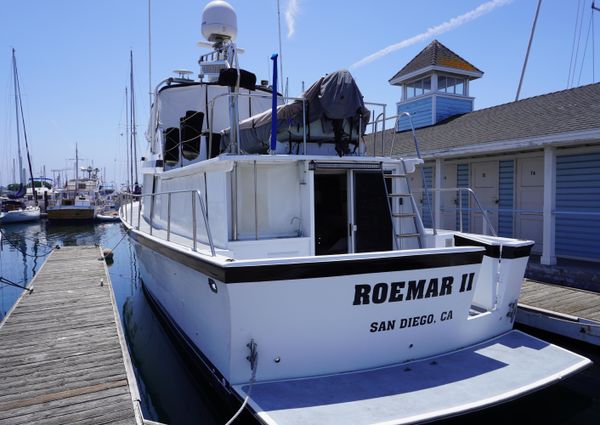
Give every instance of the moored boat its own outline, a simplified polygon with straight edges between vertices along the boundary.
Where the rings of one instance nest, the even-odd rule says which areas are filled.
[[[97,168],[87,167],[80,170],[88,173],[87,177],[79,178],[78,151],[76,146],[75,175],[75,179],[67,181],[64,188],[55,190],[54,197],[51,204],[47,209],[47,218],[51,221],[91,221],[95,219],[98,211],[100,181]]]
[[[422,160],[367,156],[363,136],[371,115],[352,76],[346,71],[330,73],[311,86],[299,99],[286,99],[264,85],[256,86],[256,76],[239,68],[234,40],[237,33],[235,12],[226,2],[214,1],[204,9],[203,32],[214,51],[200,58],[202,81],[168,78],[157,89],[149,125],[149,151],[142,165],[143,193],[121,206],[121,217],[135,246],[145,291],[157,309],[223,394],[236,401],[247,400],[249,408],[263,423],[412,423],[462,413],[499,403],[547,385],[588,366],[589,360],[512,329],[523,276],[533,241],[425,228],[408,180]],[[424,403],[420,397],[430,397],[436,403]]]
[[[4,198],[6,199],[0,199],[0,224],[18,223],[25,222],[36,221],[40,219],[40,208],[36,206],[26,206],[23,201]]]

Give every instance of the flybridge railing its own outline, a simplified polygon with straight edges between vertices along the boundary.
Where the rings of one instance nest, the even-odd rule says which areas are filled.
[[[189,194],[191,199],[192,213],[192,250],[198,252],[198,247],[197,204],[199,204],[204,225],[212,257],[216,256],[215,248],[209,224],[207,210],[200,190],[175,190],[173,191],[159,192],[147,194],[140,194],[124,193],[125,202],[120,206],[120,214],[123,220],[139,231],[147,233],[151,236],[161,237],[162,233],[156,232],[154,225],[154,212],[157,196],[167,197],[167,227],[165,240],[171,242],[171,225],[172,195]],[[144,198],[150,198],[150,211],[148,220],[149,230],[150,231],[146,232],[142,224],[141,209]],[[133,205],[135,201],[138,201],[137,213],[135,213]]]
[[[266,99],[271,99],[273,96],[266,94],[236,93],[224,93],[216,96],[209,102],[210,114],[210,128],[213,128],[214,107],[217,101],[222,98],[227,98],[235,100],[230,107],[230,120],[231,138],[235,143],[236,154],[241,154],[239,124],[240,124],[238,102],[239,97]],[[278,96],[278,99],[282,99],[284,102],[291,101],[298,101],[302,102],[302,132],[303,154],[307,155],[307,124],[306,120],[307,116],[307,104],[306,98],[302,97]],[[365,105],[382,107],[383,111],[378,117],[382,115],[384,120],[386,120],[385,116],[386,104],[369,102],[364,102]],[[362,116],[359,115],[359,119],[358,132],[362,134]],[[209,133],[209,148],[212,148],[212,144],[213,132]],[[376,132],[377,125],[375,121],[366,124],[373,124]],[[382,129],[385,131],[385,122]],[[359,134],[358,139],[363,135]]]
[[[216,96],[209,102],[210,108],[210,128],[213,128],[214,108],[217,100],[224,98],[234,99],[235,101],[230,109],[230,120],[231,138],[235,143],[236,154],[241,154],[239,126],[240,122],[239,118],[238,99],[241,95],[241,97],[265,99],[271,99],[273,95],[262,94],[240,93],[236,92],[234,93],[224,93]],[[303,148],[303,154],[306,155],[307,151],[306,113],[306,99],[298,97],[282,97],[278,96],[278,99],[297,101],[301,101],[302,103]],[[212,147],[212,139],[213,135],[212,131],[209,135],[209,147]]]

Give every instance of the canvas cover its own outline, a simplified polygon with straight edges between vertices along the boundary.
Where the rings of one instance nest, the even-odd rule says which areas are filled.
[[[315,143],[335,143],[337,153],[341,156],[348,152],[350,144],[357,144],[360,123],[360,134],[363,134],[370,117],[370,111],[365,107],[362,95],[351,74],[345,70],[334,72],[322,77],[308,88],[303,94],[306,104],[307,141]],[[272,113],[270,109],[240,122],[240,147],[243,152],[250,153],[267,153],[271,132],[271,125]],[[277,139],[281,142],[297,143],[303,141],[303,101],[297,100],[289,104],[277,107]],[[234,151],[234,145],[230,139],[230,129],[225,129],[222,140],[221,151]]]

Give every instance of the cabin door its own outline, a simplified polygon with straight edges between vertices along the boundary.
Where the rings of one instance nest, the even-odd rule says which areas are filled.
[[[314,177],[315,211],[315,251],[316,255],[321,255],[344,254],[349,252],[348,197],[348,180],[346,171],[336,171],[331,171],[316,173]]]
[[[393,233],[389,213],[388,200],[380,171],[353,171],[353,205],[354,203],[352,222],[350,228],[353,232],[353,238],[352,242],[353,252],[387,251],[393,248]],[[385,180],[388,185],[388,192],[392,191],[390,178]]]

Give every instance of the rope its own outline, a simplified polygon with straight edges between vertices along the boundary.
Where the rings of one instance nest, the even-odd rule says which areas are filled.
[[[127,229],[121,238],[113,248],[110,248],[111,251],[114,251],[118,246],[121,243],[131,230],[133,228],[128,228],[130,229]]]
[[[247,345],[250,349],[251,353],[248,359],[250,361],[251,365],[252,374],[249,383],[249,387],[244,400],[242,404],[238,410],[225,425],[231,425],[239,416],[243,411],[248,403],[256,378],[257,364],[257,360],[258,354],[256,350],[256,345],[253,340]]]

